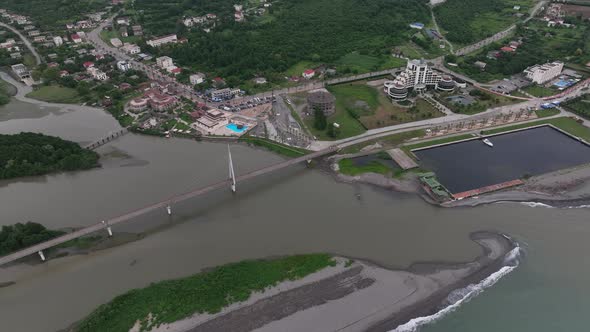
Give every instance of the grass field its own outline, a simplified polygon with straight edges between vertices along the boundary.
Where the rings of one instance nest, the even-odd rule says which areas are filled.
[[[339,166],[339,171],[343,174],[353,176],[365,173],[375,173],[384,175],[393,173],[396,170],[385,162],[391,161],[391,157],[385,152],[380,152],[376,154],[368,157],[374,157],[374,159],[363,165],[357,164],[355,163],[354,159],[348,158],[341,159],[338,164]]]
[[[352,52],[342,57],[337,63],[337,70],[341,71],[346,68],[353,72],[362,73],[382,70],[392,68],[404,67],[406,63],[406,59],[395,58],[389,55],[385,55],[380,57],[376,57],[367,55],[363,55],[358,52]]]
[[[49,86],[44,86],[29,93],[27,97],[43,101],[55,103],[67,103],[74,104],[82,102],[77,91],[74,89],[63,87],[51,85]]]
[[[507,131],[526,128],[543,124],[551,124],[573,135],[581,138],[587,141],[590,141],[590,128],[584,126],[573,119],[568,117],[560,117],[558,118],[548,119],[527,123],[506,127],[484,131],[483,134],[488,135],[495,134]]]
[[[536,110],[535,112],[537,116],[537,117],[542,118],[554,116],[560,113],[560,111],[556,109],[552,108],[553,109],[548,109]]]
[[[479,90],[478,95],[474,96],[477,100],[475,103],[467,106],[459,105],[446,100],[446,97],[456,94],[441,93],[437,95],[437,100],[456,113],[471,115],[483,112],[491,108],[514,104],[523,101],[503,96],[500,96],[483,91]]]
[[[558,93],[556,90],[542,86],[537,85],[533,85],[525,88],[522,90],[536,97],[545,97],[554,95]]]
[[[244,261],[225,265],[185,278],[152,283],[148,287],[129,291],[100,306],[80,323],[75,330],[80,332],[93,331],[130,331],[137,321],[141,322],[140,331],[147,331],[164,323],[171,323],[188,317],[196,313],[216,313],[230,304],[247,300],[253,292],[262,291],[283,281],[300,279],[310,274],[336,264],[333,258],[326,254],[307,254],[268,260]]]
[[[102,40],[106,42],[109,46],[110,44],[111,46],[110,39],[115,38],[119,38],[122,42],[135,43],[140,40],[140,37],[131,36],[127,37],[123,37],[118,33],[119,32],[114,30],[108,31],[109,30],[104,30],[100,32],[100,36]]]
[[[319,64],[309,61],[301,61],[296,64],[287,70],[285,73],[288,77],[294,77],[292,76],[301,77],[303,73],[306,69],[312,69],[318,65]]]
[[[327,89],[336,97],[336,113],[328,118],[328,122],[335,122],[340,125],[341,133],[336,139],[344,138],[358,135],[362,133],[367,129],[379,128],[403,123],[444,116],[425,100],[418,98],[413,107],[403,107],[393,103],[381,92],[379,88],[366,85],[365,80],[353,83],[331,86]],[[313,119],[308,117],[305,122],[315,136],[321,139],[330,139],[326,134],[317,130],[313,129]]]
[[[569,111],[573,112],[578,115],[587,119],[590,119],[590,95],[588,94],[587,94],[583,96],[574,100],[570,101],[565,104],[565,106]]]

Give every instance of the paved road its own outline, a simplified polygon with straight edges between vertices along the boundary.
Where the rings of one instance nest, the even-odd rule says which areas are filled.
[[[30,51],[33,55],[35,57],[37,65],[41,64],[42,61],[40,56],[35,49],[30,41],[19,31],[15,28],[7,24],[0,22],[0,26],[4,27],[10,30],[19,36],[23,41],[26,46]]]

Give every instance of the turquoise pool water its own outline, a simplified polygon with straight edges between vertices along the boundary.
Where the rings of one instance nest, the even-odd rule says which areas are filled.
[[[236,124],[232,123],[229,124],[225,127],[237,133],[242,133],[248,129],[248,127],[247,126],[243,126],[240,130]]]

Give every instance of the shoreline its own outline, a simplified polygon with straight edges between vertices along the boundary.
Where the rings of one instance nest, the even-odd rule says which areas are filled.
[[[252,331],[263,332],[278,331],[389,331],[413,319],[434,314],[450,304],[445,301],[452,292],[480,282],[506,266],[505,258],[519,245],[500,233],[482,231],[470,234],[470,239],[478,243],[482,249],[482,253],[472,261],[464,263],[441,263],[417,262],[404,269],[389,269],[367,260],[335,256],[338,264],[312,274],[299,280],[283,282],[258,293],[253,293],[248,300],[230,305],[215,314],[195,314],[182,320],[154,328],[150,332]]]
[[[526,180],[525,184],[519,187],[506,189],[459,200],[440,203],[435,201],[425,194],[418,181],[417,177],[410,174],[400,178],[391,178],[382,174],[373,173],[369,172],[354,176],[345,175],[338,171],[338,160],[345,158],[352,158],[368,154],[366,153],[357,154],[332,156],[323,160],[321,168],[331,174],[334,179],[339,182],[352,184],[356,183],[365,184],[387,190],[403,193],[416,194],[429,204],[444,208],[473,207],[489,204],[506,202],[542,204],[550,207],[565,208],[571,208],[584,207],[590,205],[590,165],[586,164],[539,175]]]

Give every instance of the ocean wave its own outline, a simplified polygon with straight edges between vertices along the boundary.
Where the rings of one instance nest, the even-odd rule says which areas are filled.
[[[455,290],[448,295],[446,302],[448,305],[441,310],[434,314],[429,316],[415,318],[391,331],[389,332],[416,332],[423,325],[432,323],[453,312],[459,308],[462,304],[467,302],[498,282],[503,277],[507,275],[519,266],[520,247],[517,246],[505,256],[505,265],[499,270],[495,272],[477,284],[472,284],[464,288]]]
[[[538,202],[520,202],[520,204],[525,205],[531,207],[535,207],[552,208],[556,208],[550,205]]]

